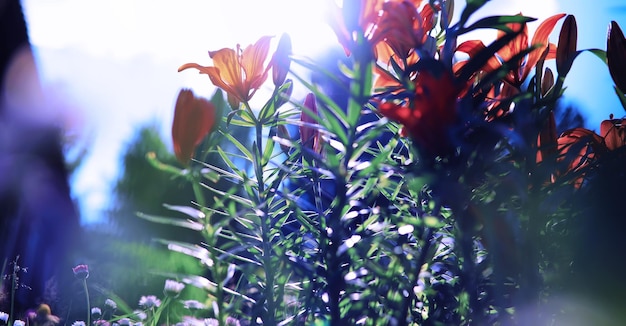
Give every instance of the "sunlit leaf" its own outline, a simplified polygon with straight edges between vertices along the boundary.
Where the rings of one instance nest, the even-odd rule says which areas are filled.
[[[177,211],[187,215],[192,218],[195,219],[201,219],[205,218],[205,214],[199,210],[195,208],[187,206],[182,206],[163,204],[164,207],[170,210]]]
[[[198,231],[202,230],[204,227],[203,223],[201,223],[191,220],[185,220],[176,218],[159,216],[147,214],[141,212],[137,212],[136,215],[141,218],[149,221],[161,224],[171,225],[185,228]]]

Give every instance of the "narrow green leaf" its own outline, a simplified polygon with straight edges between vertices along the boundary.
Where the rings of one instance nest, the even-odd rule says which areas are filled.
[[[361,116],[361,112],[363,107],[371,95],[371,91],[373,82],[372,61],[360,62],[355,63],[355,71],[358,75],[351,83],[351,97],[348,103],[347,116],[347,121],[349,126],[356,127]]]
[[[255,206],[251,200],[244,198],[240,196],[223,191],[222,191],[204,183],[201,183],[202,186],[207,189],[221,196],[225,197],[243,205],[249,208],[251,208]]]
[[[604,63],[606,64],[607,62],[606,50],[596,49],[586,49],[584,50],[580,50],[579,52],[587,51],[593,54],[597,57]]]
[[[509,15],[507,16],[494,16],[486,17],[481,19],[469,26],[460,30],[459,33],[460,34],[466,33],[478,29],[496,29],[504,31],[506,34],[513,31],[505,25],[512,23],[525,23],[537,20],[535,18],[518,15]]]
[[[188,219],[186,220],[170,217],[159,216],[146,214],[141,212],[137,212],[136,215],[141,218],[152,222],[161,224],[170,225],[176,226],[198,231],[202,230],[204,228],[203,223],[196,222]]]
[[[255,125],[254,119],[249,119],[250,115],[247,111],[242,109],[238,109],[230,112],[229,113],[226,118],[226,125],[228,126],[231,124],[238,126],[249,127],[254,127]],[[245,115],[246,119],[243,118]]]
[[[240,142],[233,135],[229,133],[220,131],[221,134],[231,141],[233,145],[235,145],[248,160],[252,162],[254,161],[254,158],[251,152]]]
[[[271,158],[274,151],[275,145],[274,147],[275,143],[272,136],[271,138],[271,136],[267,138],[267,142],[266,142],[263,155],[261,159],[261,166],[266,167]]]
[[[194,219],[201,219],[205,218],[205,214],[201,211],[193,207],[185,206],[173,205],[163,204],[164,207],[170,210],[177,211],[186,215]]]
[[[490,0],[467,0],[466,5],[462,13],[458,24],[463,27],[468,20],[470,16],[474,13],[486,3]]]

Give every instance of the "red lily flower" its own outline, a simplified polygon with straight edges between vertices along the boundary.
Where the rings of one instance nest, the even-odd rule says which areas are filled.
[[[337,6],[331,9],[329,24],[334,31],[340,44],[343,46],[346,55],[350,55],[355,41],[356,33],[360,33],[363,35],[369,35],[374,28],[376,22],[385,0],[344,0],[341,8]]]
[[[553,59],[556,57],[557,47],[555,44],[549,43],[548,38],[558,21],[566,15],[564,14],[558,14],[548,18],[541,23],[532,38],[530,45],[528,42],[528,28],[526,24],[515,23],[507,24],[507,27],[514,31],[522,31],[519,35],[509,43],[503,47],[487,62],[482,70],[485,72],[491,72],[501,67],[503,63],[509,60],[531,47],[535,47],[528,55],[518,61],[514,70],[509,71],[505,78],[507,82],[519,88],[541,58],[542,53],[549,47],[549,51],[547,55],[546,59]],[[457,51],[467,53],[471,58],[475,55],[486,48],[483,42],[478,40],[471,40],[462,43],[457,47]],[[465,65],[466,61],[455,64],[455,71],[459,71],[461,67]],[[498,30],[498,38],[502,37],[506,33]]]
[[[611,119],[602,121],[600,128],[600,135],[604,138],[604,142],[608,150],[614,150],[626,145],[626,119],[613,119],[611,116]]]
[[[558,150],[559,154],[558,161],[560,162],[566,159],[570,160],[566,171],[557,171],[557,176],[562,175],[566,175],[569,173],[578,173],[584,170],[600,155],[606,151],[606,147],[601,137],[592,131],[584,128],[576,128],[563,132],[558,139]],[[584,180],[584,172],[582,175],[574,180],[574,187],[580,188]],[[570,152],[578,150],[573,153]]]
[[[397,104],[390,102],[384,102],[380,104],[379,111],[384,116],[403,125],[402,133],[410,136],[423,151],[436,156],[442,156],[450,152],[453,146],[449,135],[450,127],[457,121],[457,99],[462,89],[455,79],[451,72],[442,67],[440,71],[425,70],[420,72],[415,81],[415,92],[408,102],[403,104]]]
[[[401,59],[406,59],[415,48],[419,48],[426,42],[427,34],[433,27],[433,11],[430,5],[426,4],[421,11],[416,8],[419,2],[415,3],[410,1],[390,1],[383,4],[382,12],[372,36],[373,43],[384,42],[393,50],[393,53]]]
[[[271,36],[262,36],[255,44],[248,46],[242,51],[238,44],[236,49],[224,48],[217,51],[209,51],[209,55],[213,62],[214,66],[202,66],[196,63],[187,63],[178,68],[178,72],[191,68],[198,69],[200,73],[207,74],[213,84],[227,92],[230,106],[234,109],[238,109],[240,102],[247,103],[261,86],[266,81],[269,67],[265,67],[264,64],[268,55]]]
[[[179,94],[176,102],[175,109],[174,118],[172,126],[172,136],[175,155],[180,163],[187,166],[196,148],[213,127],[216,119],[216,107],[207,99],[195,97],[192,91],[187,89],[182,89]]]
[[[585,178],[584,170],[597,159],[603,158],[609,152],[620,148],[626,145],[626,119],[613,119],[612,114],[609,120],[602,121],[600,128],[600,135],[590,130],[583,128],[576,128],[563,132],[557,139],[555,131],[554,115],[551,115],[546,126],[539,135],[538,140],[538,144],[537,163],[540,163],[551,157],[556,158],[557,163],[568,159],[567,168],[555,171],[552,182],[559,176],[566,176],[571,173],[582,173],[574,181],[575,188],[580,188]]]

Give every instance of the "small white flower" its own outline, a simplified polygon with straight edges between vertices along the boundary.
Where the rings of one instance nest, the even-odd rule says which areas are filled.
[[[204,320],[198,319],[194,317],[188,316],[183,316],[182,318],[182,322],[177,325],[178,326],[205,326],[205,324]]]
[[[15,320],[13,324],[13,326],[25,326],[25,322],[21,320]]]
[[[186,300],[182,302],[185,308],[191,310],[199,310],[206,309],[206,306],[200,302],[196,300]]]
[[[76,321],[71,325],[74,326],[86,326],[85,322],[83,321]],[[17,326],[19,325],[14,325]]]
[[[160,306],[161,302],[157,297],[153,295],[148,295],[150,296],[143,296],[140,298],[139,305],[144,308],[149,309],[155,308]]]
[[[136,318],[142,321],[146,319],[147,319],[147,313],[141,310],[135,310],[133,313],[135,314]]]
[[[98,307],[92,307],[91,310],[91,314],[94,318],[98,319],[100,318],[102,314],[102,310]]]
[[[6,324],[8,322],[9,316],[7,313],[3,312],[0,311],[0,321],[2,321]]]
[[[206,318],[205,320],[204,318],[204,325],[207,326],[219,326],[219,323],[217,319],[210,318]]]
[[[128,318],[121,318],[119,321],[119,325],[122,326],[130,326],[131,324],[131,320]]]
[[[184,289],[185,285],[184,283],[181,283],[174,280],[169,280],[169,279],[165,281],[164,292],[165,296],[168,296],[176,298],[181,292]]]
[[[228,326],[240,326],[240,323],[238,319],[228,316],[225,323]]]
[[[117,305],[116,302],[111,299],[106,299],[104,305],[109,308],[113,310],[117,309]]]

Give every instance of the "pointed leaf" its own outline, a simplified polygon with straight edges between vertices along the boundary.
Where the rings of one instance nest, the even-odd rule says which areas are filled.
[[[227,138],[231,143],[237,147],[240,151],[248,160],[252,162],[254,158],[252,154],[248,149],[231,134],[226,132],[221,132],[221,134]]]
[[[188,216],[194,219],[201,219],[205,218],[205,214],[201,211],[195,208],[187,206],[182,206],[163,204],[164,207],[170,210],[177,211],[187,215]]]
[[[501,30],[506,33],[513,32],[506,24],[517,23],[522,24],[536,20],[536,18],[529,17],[520,15],[510,15],[508,16],[492,16],[481,19],[466,28],[461,29],[460,34],[466,33],[477,29],[481,29],[485,28]]]
[[[146,214],[141,212],[137,212],[136,215],[141,218],[155,223],[170,225],[176,226],[198,231],[201,231],[204,227],[203,223],[196,222],[191,220],[184,220],[170,217],[166,217]]]
[[[468,20],[470,16],[474,13],[486,3],[490,0],[467,0],[466,5],[463,11],[462,11],[460,19],[458,24],[463,27]]]

